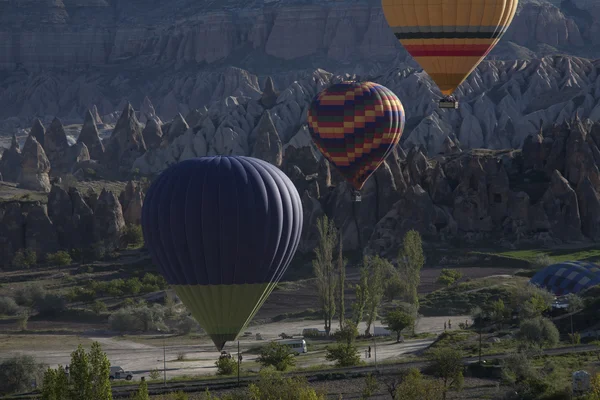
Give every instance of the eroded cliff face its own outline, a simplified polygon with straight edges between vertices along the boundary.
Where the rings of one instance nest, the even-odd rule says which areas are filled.
[[[4,0],[0,5],[0,21],[4,30],[0,34],[0,67],[9,68],[21,64],[25,67],[85,67],[135,60],[140,63],[151,61],[170,64],[190,62],[211,63],[224,59],[241,50],[260,50],[276,59],[290,60],[322,53],[334,60],[363,59],[388,55],[400,49],[386,23],[378,0],[345,1],[253,1],[175,0],[167,3],[155,0]],[[591,2],[576,1],[564,12],[552,4],[543,2],[525,2],[505,38],[535,51],[538,44],[559,47],[569,46],[573,53],[598,39],[593,34],[598,18],[597,6]],[[589,20],[581,20],[576,11],[589,15]]]
[[[0,4],[0,72],[0,103],[0,127],[8,133],[18,127],[29,127],[33,118],[58,117],[69,123],[83,120],[86,111],[96,105],[101,116],[121,110],[128,100],[137,106],[147,95],[152,99],[159,117],[165,120],[230,96],[252,96],[252,90],[258,93],[258,85],[240,76],[237,83],[232,81],[234,73],[222,66],[233,65],[260,76],[272,75],[278,87],[284,87],[309,74],[317,67],[338,73],[358,74],[362,78],[385,73],[391,67],[420,69],[395,39],[386,23],[378,0],[335,1],[256,1],[176,0],[169,2],[154,0],[2,0]],[[578,0],[566,12],[547,2],[524,2],[510,29],[489,58],[514,59],[534,58],[556,52],[592,57],[599,37],[600,15],[597,5]],[[420,79],[429,82],[424,74]]]

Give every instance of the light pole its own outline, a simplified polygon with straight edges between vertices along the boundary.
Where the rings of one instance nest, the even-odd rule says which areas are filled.
[[[240,375],[241,361],[240,344],[238,339],[238,369],[237,373],[238,383],[238,388],[240,385]]]
[[[166,388],[166,342],[164,334],[163,335],[163,383]]]
[[[373,340],[374,344],[374,354],[375,370],[378,371],[377,360],[377,351],[376,340],[374,336]]]
[[[163,343],[163,384],[166,388],[166,343],[165,334],[159,327],[157,330],[162,333],[161,334]]]

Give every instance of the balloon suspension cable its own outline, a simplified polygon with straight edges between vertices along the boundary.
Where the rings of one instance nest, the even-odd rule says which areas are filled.
[[[352,204],[352,210],[353,218],[355,223],[355,227],[357,232],[357,236],[359,248],[360,249],[362,250],[362,242],[359,225],[357,217],[356,208],[357,201],[353,201]]]
[[[375,185],[375,215],[376,219],[375,221],[376,225],[378,223],[380,218],[379,213],[379,184],[377,174],[376,176],[376,172],[373,176]]]

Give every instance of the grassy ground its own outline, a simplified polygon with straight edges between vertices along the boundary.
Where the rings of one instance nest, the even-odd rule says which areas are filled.
[[[526,285],[528,281],[527,278],[515,276],[497,276],[460,283],[456,285],[430,293],[422,297],[420,301],[420,313],[426,316],[441,315],[464,315],[469,313],[476,307],[489,301],[500,298],[506,300],[511,297],[513,291],[518,288]]]
[[[548,256],[552,262],[573,261],[580,260],[594,262],[600,260],[600,246],[594,245],[596,246],[574,247],[566,247],[554,249],[528,249],[502,252],[484,253],[507,258],[508,259],[522,260],[533,264],[538,257],[543,256]]]

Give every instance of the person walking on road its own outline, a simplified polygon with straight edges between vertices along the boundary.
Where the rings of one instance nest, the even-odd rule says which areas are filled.
[[[371,358],[371,348],[369,345],[368,350],[368,358]]]
[[[452,327],[451,322],[451,321],[449,318],[448,325],[448,329],[451,330],[451,325]]]

